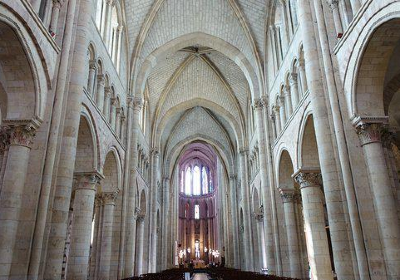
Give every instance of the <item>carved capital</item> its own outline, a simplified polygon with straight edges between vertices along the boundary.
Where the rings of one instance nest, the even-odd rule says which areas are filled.
[[[263,99],[259,98],[258,98],[254,100],[254,104],[253,106],[255,110],[262,110],[264,106],[264,102]]]
[[[94,60],[90,60],[89,63],[89,69],[92,70],[96,70],[97,68],[97,62]]]
[[[108,87],[105,87],[104,91],[105,97],[110,98],[112,94],[112,90],[111,87],[107,86]]]
[[[104,176],[97,172],[80,172],[74,174],[74,179],[76,180],[77,184],[76,189],[86,189],[95,190],[97,185],[101,180]]]
[[[381,136],[385,131],[386,126],[388,123],[388,117],[355,117],[352,122],[355,128],[360,139],[362,146],[373,143],[381,142],[382,138]]]
[[[239,150],[239,154],[242,156],[244,156],[248,153],[248,149],[246,148],[242,148]]]
[[[97,75],[97,77],[98,83],[104,86],[105,84],[105,76],[104,74],[101,74]]]
[[[244,225],[240,225],[240,229],[239,227],[241,233],[245,232],[244,231]]]
[[[334,10],[338,8],[338,6],[339,0],[327,0],[327,2],[331,9]]]
[[[301,170],[300,170],[294,174],[292,176],[297,183],[299,184],[301,189],[311,187],[321,187],[322,185],[322,176],[319,170],[315,169],[303,169]]]
[[[289,76],[289,82],[291,86],[296,85],[298,82],[298,74],[296,73],[291,73]]]
[[[159,157],[159,153],[160,154],[158,149],[154,148],[151,150],[151,152],[152,156],[157,157]]]
[[[296,193],[294,189],[279,189],[279,190],[283,203],[293,203],[295,201],[296,197]]]
[[[115,204],[115,201],[118,196],[119,190],[112,192],[104,192],[102,195],[102,197],[104,204]]]
[[[8,145],[16,145],[30,147],[35,136],[36,130],[39,126],[39,122],[35,121],[25,120],[18,121],[12,120],[4,120],[3,125],[0,129],[1,144],[1,149],[6,149]]]
[[[133,108],[135,110],[140,111],[142,109],[143,105],[143,101],[141,97],[137,97],[131,96],[129,97],[128,98],[128,107]]]
[[[102,194],[98,194],[98,192],[95,196],[95,207],[98,207],[102,205],[103,203]]]

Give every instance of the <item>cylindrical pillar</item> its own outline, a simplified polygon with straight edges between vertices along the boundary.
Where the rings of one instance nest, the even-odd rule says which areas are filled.
[[[244,251],[245,255],[246,265],[245,269],[248,271],[252,271],[254,262],[253,261],[253,249],[250,228],[251,230],[250,221],[251,219],[249,201],[249,189],[248,180],[247,159],[247,155],[248,151],[243,149],[240,152],[241,188],[242,203],[243,207],[244,229],[244,234],[243,238],[244,242]]]
[[[110,122],[110,115],[111,97],[112,91],[110,87],[105,87],[104,92],[104,96],[103,113],[105,118],[107,122]]]
[[[58,25],[59,15],[61,7],[61,1],[59,0],[53,0],[52,14],[51,17],[50,27],[49,29],[52,36],[54,37],[56,34],[57,29]]]
[[[125,262],[124,277],[127,278],[133,276],[134,273],[133,268],[135,257],[136,222],[132,218],[129,214],[134,212],[136,206],[135,202],[136,196],[136,172],[138,160],[137,142],[138,132],[138,122],[140,113],[143,103],[140,97],[133,98],[131,97],[128,103],[128,107],[131,113],[130,113],[132,125],[129,129],[131,130],[131,148],[130,152],[131,160],[130,158],[129,183],[129,195],[127,204],[128,206],[127,212],[128,214],[126,222],[126,233],[125,258]]]
[[[291,96],[290,87],[286,86],[284,88],[284,94],[286,102],[285,101],[286,112],[286,116],[288,120],[292,114],[293,110],[292,100]]]
[[[305,72],[305,63],[303,59],[299,59],[299,64],[298,62],[300,78],[302,89],[301,97],[302,96],[306,93],[306,92],[308,89],[308,85]]]
[[[229,195],[230,199],[231,209],[232,229],[233,233],[233,239],[234,261],[234,268],[240,268],[239,244],[238,227],[239,229],[238,222],[237,208],[236,189],[236,176],[234,175],[230,175],[229,179],[230,187]],[[210,245],[210,241],[208,247],[209,251],[211,249]],[[207,235],[210,235],[209,231]]]
[[[292,103],[292,109],[294,112],[299,102],[298,82],[298,74],[296,73],[291,73],[289,77],[290,88]]]
[[[110,121],[111,127],[115,132],[116,128],[116,113],[117,107],[116,109],[117,104],[117,100],[116,98],[112,98],[111,101],[111,102],[110,119],[109,117]]]
[[[103,193],[102,197],[103,199],[103,216],[102,231],[101,248],[101,252],[99,270],[99,280],[109,280],[110,278],[111,263],[112,251],[113,227],[114,213],[115,203],[116,197],[117,199],[118,192],[110,192],[108,193]]]
[[[285,223],[287,236],[288,247],[288,251],[290,266],[290,276],[293,278],[302,278],[301,263],[300,252],[299,250],[300,248],[298,240],[296,217],[294,201],[295,191],[294,189],[280,189],[280,192],[283,204],[284,210]]]
[[[96,191],[96,185],[99,180],[99,176],[96,174],[79,174],[77,177],[77,185],[74,198],[73,207],[74,218],[72,222],[71,243],[70,251],[68,259],[68,263],[67,280],[87,280],[91,237],[92,224],[92,220],[94,208],[94,202]]]
[[[385,157],[381,140],[381,136],[384,126],[388,122],[387,117],[358,117],[353,121],[356,128],[363,148],[365,161],[367,166],[371,189],[373,194],[373,199],[376,217],[379,225],[379,229],[383,250],[386,265],[386,269],[389,279],[400,279],[400,267],[399,263],[400,253],[400,225],[397,213],[396,201],[392,190],[388,167],[386,164]]]
[[[104,74],[100,74],[98,75],[97,76],[97,83],[96,102],[97,106],[101,111],[103,110],[104,102],[105,81],[105,76]]]
[[[9,279],[12,265],[20,263],[16,256],[19,254],[14,254],[16,243],[18,227],[20,219],[20,214],[24,207],[24,189],[27,173],[32,140],[38,125],[29,123],[25,125],[11,125],[0,127],[1,140],[7,145],[9,145],[0,198],[0,279]]]
[[[330,0],[329,3],[330,6],[332,11],[334,24],[335,26],[336,34],[342,34],[343,32],[342,22],[340,16],[338,4],[339,1],[335,0]]]
[[[279,136],[282,129],[281,126],[280,109],[280,108],[279,104],[276,104],[275,107],[273,107],[275,119],[276,131],[276,139]]]
[[[279,97],[279,107],[280,125],[281,131],[284,130],[286,122],[285,102],[285,100],[283,96]]]
[[[135,268],[136,272],[136,275],[139,276],[143,273],[143,261],[144,241],[144,220],[145,216],[140,215],[136,217],[138,241],[137,239],[136,242],[137,249],[136,260]]]
[[[91,60],[90,62],[89,60],[89,74],[88,81],[87,90],[90,96],[93,97],[94,91],[93,89],[95,84],[95,79],[97,66],[97,62],[95,60]]]
[[[324,202],[323,192],[321,188],[322,180],[321,174],[316,170],[301,170],[293,175],[295,180],[300,186],[303,205],[303,212],[304,220],[309,264],[311,271],[311,279],[316,280],[333,280],[332,269],[327,234],[325,227]]]

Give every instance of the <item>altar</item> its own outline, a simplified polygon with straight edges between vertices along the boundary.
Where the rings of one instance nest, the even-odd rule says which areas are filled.
[[[194,268],[198,269],[199,268],[206,268],[206,266],[204,260],[194,260],[193,262]]]

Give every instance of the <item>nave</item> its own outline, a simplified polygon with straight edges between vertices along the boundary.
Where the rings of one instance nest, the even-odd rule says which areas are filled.
[[[400,0],[36,0],[0,0],[0,280],[121,280],[177,270],[207,269],[210,277],[222,275],[228,278],[327,280],[400,280]]]

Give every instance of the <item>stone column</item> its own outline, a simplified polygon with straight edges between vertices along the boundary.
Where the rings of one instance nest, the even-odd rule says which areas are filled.
[[[138,240],[136,240],[137,251],[135,268],[137,277],[138,276],[140,276],[143,272],[142,267],[143,269],[143,260],[144,240],[144,222],[145,216],[143,215],[138,215],[136,219],[137,227]]]
[[[103,113],[105,118],[107,122],[110,122],[110,109],[111,97],[112,91],[110,87],[105,87],[104,92],[104,96]]]
[[[263,202],[263,206],[262,208],[264,212],[263,215],[263,221],[266,228],[265,237],[262,237],[266,240],[264,251],[265,249],[266,262],[269,273],[274,274],[276,273],[275,253],[274,246],[274,238],[273,223],[272,221],[273,217],[272,210],[273,206],[271,206],[272,197],[274,194],[274,190],[270,189],[273,187],[269,184],[267,162],[268,162],[267,158],[268,154],[266,148],[267,142],[265,133],[264,129],[263,114],[263,109],[266,109],[266,105],[262,99],[256,99],[254,107],[255,107],[257,126],[259,145],[260,166],[261,188],[261,194]]]
[[[109,117],[112,130],[116,131],[116,110],[117,100],[116,98],[112,98],[111,100],[111,104],[110,117]]]
[[[263,222],[264,220],[264,216],[261,211],[260,213],[255,213],[255,219],[257,231],[257,234],[259,242],[259,252],[260,268],[266,268],[267,266],[266,260],[267,258],[266,250],[266,246],[263,245],[267,243],[265,243]]]
[[[284,94],[286,102],[285,101],[286,114],[286,118],[289,119],[292,114],[293,110],[293,106],[291,96],[290,87],[286,86],[284,88]]]
[[[163,187],[163,216],[162,227],[163,225],[162,234],[162,254],[161,258],[162,262],[162,268],[163,270],[167,269],[169,264],[168,261],[168,256],[169,252],[173,249],[169,247],[169,243],[170,239],[169,237],[169,233],[170,223],[169,225],[170,217],[170,179],[166,176],[163,181],[164,182]],[[182,219],[182,224],[185,225],[184,221],[186,220]],[[181,241],[183,245],[183,238],[182,237]],[[183,229],[181,229],[182,233]]]
[[[96,102],[97,106],[101,111],[103,110],[104,102],[105,81],[105,76],[104,74],[100,74],[98,75],[97,76],[97,83]]]
[[[305,63],[303,59],[299,59],[298,66],[299,64],[299,70],[300,78],[302,89],[301,97],[302,96],[306,93],[306,92],[308,89],[308,85],[305,72]]]
[[[124,144],[122,145],[126,145],[126,134],[125,136],[126,132],[126,118],[124,114],[121,115],[120,130],[120,136],[119,134],[122,143]]]
[[[244,229],[244,234],[243,238],[244,242],[244,249],[246,264],[246,271],[252,271],[254,262],[253,259],[253,249],[251,235],[251,225],[250,223],[251,219],[249,201],[249,187],[248,180],[247,159],[247,155],[248,151],[242,149],[240,152],[241,190],[242,202],[243,207]]]
[[[0,279],[9,279],[12,265],[17,265],[19,261],[15,252],[18,247],[17,235],[19,222],[23,218],[24,204],[25,199],[24,194],[24,190],[28,167],[30,153],[32,141],[35,135],[35,131],[39,127],[39,123],[28,121],[14,124],[5,120],[0,130],[2,141],[8,148],[7,160],[5,167],[0,198]]]
[[[115,0],[106,0],[105,11],[105,15],[103,34],[103,39],[105,44],[108,50],[109,43],[110,41],[110,33],[111,25],[110,27],[112,13],[112,9],[113,1]]]
[[[102,222],[103,204],[103,200],[100,194],[96,194],[95,199],[94,214],[94,218],[95,222],[94,227],[93,240],[90,257],[91,261],[90,266],[90,280],[94,280],[98,279],[98,274],[100,266],[99,265],[99,261],[101,253],[101,234],[102,236],[101,228]]]
[[[103,216],[102,231],[101,248],[101,252],[99,270],[99,280],[110,280],[110,274],[112,251],[113,229],[113,225],[115,202],[119,191],[115,192],[103,193],[102,197],[103,199]]]
[[[137,189],[136,188],[136,176],[138,160],[137,142],[138,132],[138,122],[140,113],[143,103],[141,97],[129,97],[128,107],[131,112],[130,115],[132,119],[132,125],[129,129],[131,130],[131,139],[130,143],[131,147],[130,154],[129,185],[129,195],[127,204],[128,206],[127,212],[126,229],[127,238],[126,236],[125,255],[125,263],[124,276],[125,278],[133,276],[134,273],[133,268],[135,256],[136,223],[132,217],[136,206],[135,203]]]
[[[333,280],[333,278],[328,241],[325,225],[324,206],[323,207],[324,200],[323,193],[321,189],[322,179],[321,175],[317,169],[310,169],[308,170],[301,170],[295,173],[293,176],[296,181],[300,186],[303,206],[303,214],[304,218],[307,247],[308,258],[312,276],[311,279],[316,280]]]
[[[334,24],[335,26],[336,34],[340,34],[343,33],[342,21],[341,21],[338,4],[339,0],[330,0],[329,3],[329,5],[332,11]]]
[[[120,132],[121,126],[121,108],[116,108],[116,113],[115,128],[115,132],[118,138],[120,138],[121,130]]]
[[[400,225],[397,213],[396,202],[391,188],[391,184],[388,167],[385,161],[385,157],[381,140],[381,134],[385,132],[385,126],[388,122],[388,117],[357,117],[352,121],[357,130],[363,148],[365,161],[367,166],[371,189],[373,194],[373,199],[376,217],[378,222],[384,257],[386,265],[386,269],[389,279],[400,279]]]
[[[271,121],[272,133],[272,140],[275,140],[277,137],[277,127],[276,118],[274,110],[274,107],[269,117]]]
[[[280,96],[279,99],[279,107],[280,125],[281,131],[284,130],[286,122],[285,102],[285,100],[283,96]]]
[[[89,63],[89,74],[88,81],[87,90],[90,96],[93,97],[94,94],[94,90],[93,90],[95,83],[95,78],[97,66],[97,62],[95,60],[91,60]]]
[[[52,12],[50,26],[49,30],[52,36],[54,37],[56,34],[58,26],[59,15],[61,7],[61,0],[53,0],[53,3]]]
[[[294,200],[295,198],[295,189],[279,189],[283,203],[284,211],[285,223],[287,236],[288,246],[288,251],[290,266],[290,276],[293,278],[302,278],[301,261],[300,255],[298,237],[296,217]]]
[[[150,212],[151,210],[150,223],[151,221],[150,230],[150,242],[149,246],[150,250],[149,257],[149,272],[155,272],[156,266],[156,261],[157,237],[156,231],[157,227],[157,197],[159,178],[158,180],[159,169],[160,171],[159,160],[160,154],[158,150],[154,149],[152,152],[152,166],[151,171],[152,169],[151,192],[151,204]]]
[[[280,108],[279,104],[277,104],[273,107],[275,119],[276,131],[276,139],[279,136],[282,129],[281,126],[280,112]]]
[[[233,234],[233,239],[234,261],[234,267],[236,268],[240,268],[239,244],[238,227],[238,217],[237,213],[238,213],[237,207],[236,190],[236,176],[234,175],[230,175],[229,177],[230,189],[229,195],[230,199],[231,209],[232,228]],[[210,245],[210,241],[208,247],[209,251],[211,249]]]
[[[296,108],[299,103],[299,99],[298,84],[298,74],[296,73],[291,73],[289,76],[290,89],[292,100],[292,108],[294,112]]]
[[[96,191],[96,185],[99,181],[100,177],[97,173],[84,173],[76,175],[77,184],[73,204],[73,208],[74,218],[72,222],[71,243],[70,251],[68,261],[67,280],[87,280],[88,274],[89,259],[91,236],[93,211],[94,209],[94,202]]]

